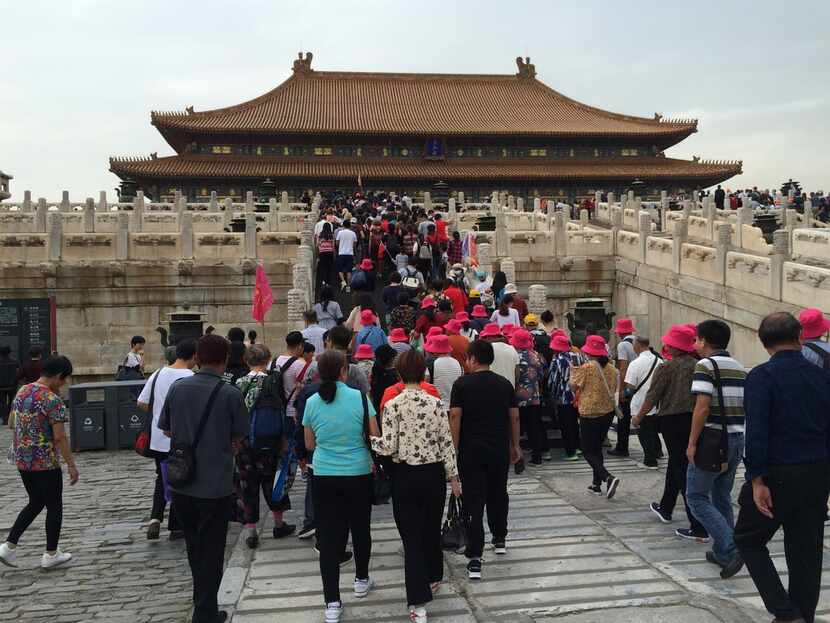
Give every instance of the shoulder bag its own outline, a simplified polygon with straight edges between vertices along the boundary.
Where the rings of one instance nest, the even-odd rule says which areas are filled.
[[[371,456],[373,461],[374,467],[372,479],[372,501],[373,505],[381,505],[388,504],[392,494],[392,486],[391,475],[388,463],[375,458],[371,450],[369,421],[368,402],[366,395],[360,391],[362,401],[364,421],[364,437]]]
[[[706,359],[712,363],[714,375],[714,383],[719,401],[718,408],[722,417],[722,430],[704,426],[698,439],[695,457],[695,467],[704,471],[716,473],[724,473],[728,467],[728,433],[721,378],[719,368],[714,359],[710,357]]]
[[[224,383],[221,379],[215,386],[209,398],[199,423],[193,442],[189,444],[174,439],[171,444],[171,449],[167,462],[168,481],[173,488],[184,487],[192,483],[195,478],[197,467],[195,454],[207,420],[219,391]]]
[[[148,410],[145,417],[142,429],[138,434],[134,443],[134,449],[136,453],[145,458],[151,458],[152,454],[150,446],[152,437],[153,413],[155,390],[155,386],[162,369],[159,369],[156,373],[151,384]]]

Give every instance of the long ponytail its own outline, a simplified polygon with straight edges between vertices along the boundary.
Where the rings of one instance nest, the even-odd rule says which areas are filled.
[[[337,387],[337,383],[340,379],[341,374],[347,363],[346,357],[342,352],[335,350],[326,350],[318,359],[318,369],[321,379],[321,383],[318,393],[325,403],[332,403],[336,397]]]

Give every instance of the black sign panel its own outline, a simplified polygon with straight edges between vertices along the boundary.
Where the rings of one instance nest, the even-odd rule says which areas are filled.
[[[45,356],[56,349],[54,338],[55,333],[53,300],[48,298],[40,299],[0,299],[0,346],[8,345],[12,351],[12,356],[19,361],[25,360],[28,356],[29,347],[40,346]]]

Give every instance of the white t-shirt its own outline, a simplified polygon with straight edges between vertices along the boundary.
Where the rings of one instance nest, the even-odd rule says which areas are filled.
[[[637,356],[633,347],[633,338],[627,337],[619,341],[617,348],[617,358],[620,362],[625,361],[632,362]]]
[[[635,388],[645,379],[651,369],[655,359],[657,359],[656,355],[649,351],[644,351],[633,361],[629,363],[624,382]],[[642,407],[654,376],[653,370],[650,376],[645,381],[642,386],[631,398],[631,411],[632,415],[636,415]],[[653,415],[657,413],[657,406],[655,405],[646,415]],[[662,361],[658,360],[654,369],[662,365]]]
[[[143,363],[142,357],[132,350],[128,352],[123,365],[126,367],[133,368],[140,367]]]
[[[338,231],[335,238],[338,244],[338,255],[354,255],[354,246],[357,240],[355,232],[350,229],[341,228]]]
[[[494,372],[508,380],[515,389],[516,368],[520,362],[520,357],[515,348],[508,344],[501,342],[492,343],[494,354],[494,362],[489,368]]]
[[[170,451],[170,439],[158,427],[158,422],[169,390],[174,382],[182,378],[190,377],[194,374],[192,370],[164,367],[152,374],[147,380],[138,398],[139,403],[150,404],[151,389],[155,380],[153,405],[150,448],[155,451],[167,453]]]
[[[465,373],[458,361],[453,356],[441,356],[436,359],[433,365],[435,378],[430,382],[438,389],[442,403],[445,408],[449,408],[452,387],[455,381]]]
[[[318,324],[314,324],[307,327],[301,332],[305,340],[315,346],[315,355],[323,354],[322,353],[324,349],[323,336],[326,332],[326,330]]]
[[[499,310],[494,311],[489,321],[497,323],[500,327],[509,324],[519,327],[521,326],[518,311],[513,308],[509,308],[507,317],[500,314]]]
[[[296,398],[296,392],[294,392],[298,375],[301,373],[306,364],[302,357],[298,357],[294,363],[285,372],[282,378],[283,384],[283,388],[288,399],[288,404],[286,408],[286,415],[289,417],[296,417],[296,410],[293,403]],[[279,355],[276,360],[276,366],[275,371],[279,371],[292,358],[287,355]]]

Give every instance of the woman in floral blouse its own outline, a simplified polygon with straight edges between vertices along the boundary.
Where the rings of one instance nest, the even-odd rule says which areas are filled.
[[[382,417],[382,437],[371,437],[372,449],[379,454],[391,457],[394,464],[393,475],[393,508],[395,520],[404,546],[406,591],[411,620],[418,623],[427,622],[425,604],[432,600],[443,580],[443,559],[441,545],[441,524],[443,518],[447,479],[451,484],[453,494],[457,496],[461,494],[455,455],[447,411],[439,400],[423,390],[420,385],[425,376],[426,364],[422,355],[416,350],[410,350],[397,356],[395,366],[405,386],[403,391],[384,406]]]
[[[517,369],[517,378],[515,390],[521,419],[525,426],[531,447],[531,465],[541,465],[543,457],[550,461],[550,448],[542,418],[541,391],[545,368],[545,363],[543,359],[534,349],[534,340],[532,335],[524,329],[519,329],[512,334],[510,343],[516,349],[520,360]]]

